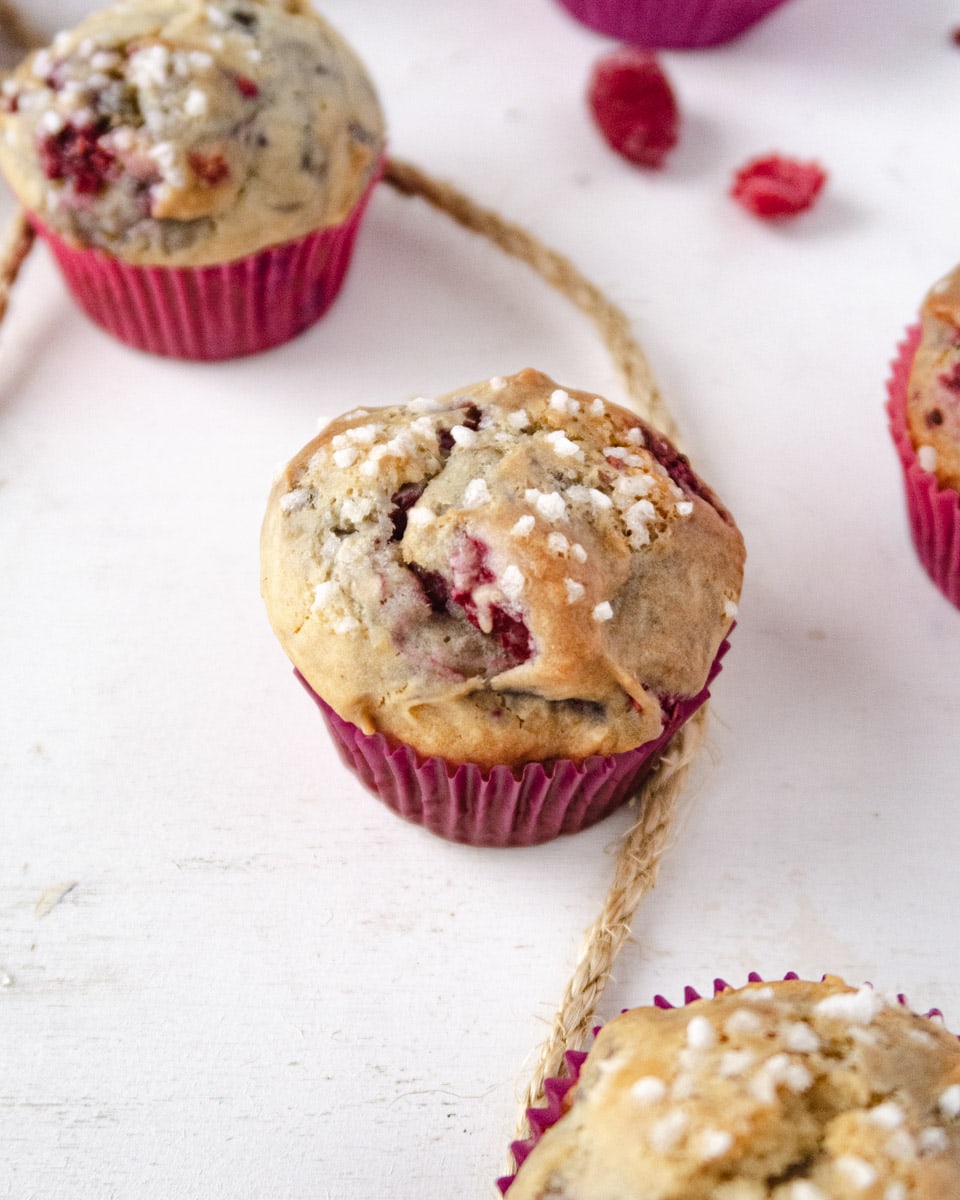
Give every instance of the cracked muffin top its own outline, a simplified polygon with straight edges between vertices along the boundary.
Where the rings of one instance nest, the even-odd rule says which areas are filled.
[[[753,984],[675,1009],[633,1009],[604,1026],[565,1101],[568,1109],[534,1146],[507,1192],[507,1200],[860,1200],[945,1200],[960,1194],[960,1043],[939,1025],[866,987],[855,991],[833,976],[818,982],[794,980]]]
[[[737,610],[744,556],[743,541],[729,514],[671,445],[628,411],[588,393],[563,390],[543,374],[529,370],[402,406],[355,411],[334,421],[287,466],[272,490],[262,531],[262,590],[273,629],[290,658],[316,692],[344,718],[368,733],[379,731],[426,754],[491,766],[628,751],[657,737],[663,725],[662,703],[699,693]]]
[[[906,411],[908,428],[921,468],[936,475],[941,486],[960,491],[960,266],[931,288],[924,300],[921,313],[921,337],[913,362],[908,385]]]
[[[351,48],[302,0],[122,0],[56,37],[50,46],[29,56],[3,85],[0,100],[0,165],[23,206],[57,234],[76,245],[103,249],[131,263],[188,266],[224,263],[346,220],[371,182],[383,149],[383,118],[372,85]]]

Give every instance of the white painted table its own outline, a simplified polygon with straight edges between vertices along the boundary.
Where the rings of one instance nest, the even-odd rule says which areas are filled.
[[[274,468],[340,409],[432,393],[533,364],[568,384],[623,398],[608,359],[584,320],[529,273],[425,208],[378,190],[346,289],[329,317],[294,343],[253,360],[201,367],[149,359],[113,343],[74,311],[42,249],[30,257],[0,343],[0,1197],[417,1200],[490,1196],[514,1122],[515,1100],[608,882],[627,811],[582,835],[536,849],[501,853],[449,845],[395,819],[342,770],[268,628],[258,596],[257,529]],[[709,52],[665,55],[685,112],[684,139],[662,174],[643,174],[613,157],[592,129],[581,100],[589,65],[609,43],[572,23],[550,0],[330,0],[325,9],[372,67],[389,117],[393,149],[525,225],[572,259],[629,312],[700,469],[736,513],[749,545],[748,577],[734,646],[714,693],[711,748],[695,768],[682,827],[602,1005],[605,1013],[723,975],[837,972],[940,1005],[960,1028],[960,965],[956,951],[960,620],[913,560],[883,408],[887,364],[925,289],[960,253],[956,136],[960,51],[948,41],[957,6],[945,0],[794,0],[736,44]],[[766,228],[726,197],[731,171],[769,149],[822,160],[832,177],[818,209],[789,228]],[[48,30],[87,6],[38,1],[32,10]]]

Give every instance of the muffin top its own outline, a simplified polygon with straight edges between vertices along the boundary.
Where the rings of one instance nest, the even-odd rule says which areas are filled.
[[[960,490],[960,266],[933,286],[925,298],[921,312],[921,338],[914,358],[908,383],[906,413],[908,430],[922,468],[935,474],[941,486]]]
[[[76,245],[101,248],[131,263],[194,266],[230,261],[345,220],[373,179],[383,148],[383,119],[374,90],[360,62],[341,37],[302,0],[122,0],[56,37],[51,46],[28,57],[4,84],[0,101],[0,165],[22,204],[57,234]]]
[[[856,991],[832,976],[820,982],[792,981],[751,985],[676,1009],[642,1008],[629,1011],[602,1028],[567,1100],[571,1106],[533,1148],[507,1193],[507,1200],[789,1200],[943,1200],[960,1195],[960,1045],[944,1028],[865,987]]]
[[[419,398],[400,406],[353,412],[333,422],[289,463],[272,490],[262,531],[262,588],[272,626],[290,658],[316,692],[344,718],[367,732],[379,731],[426,754],[486,765],[620,752],[649,742],[662,730],[664,701],[698,694],[736,613],[744,558],[743,540],[728,513],[672,446],[630,412],[590,394],[564,390],[543,374],[530,370],[467,387],[437,399]]]

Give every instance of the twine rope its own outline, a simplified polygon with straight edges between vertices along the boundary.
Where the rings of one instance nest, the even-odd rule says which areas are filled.
[[[529,1135],[528,1109],[542,1102],[544,1080],[563,1073],[565,1051],[584,1045],[589,1037],[599,1001],[643,897],[654,887],[690,766],[706,736],[707,710],[704,706],[677,734],[634,800],[639,806],[639,817],[624,837],[615,863],[614,878],[599,915],[587,931],[576,963],[524,1094],[515,1134],[517,1140]],[[676,442],[677,427],[655,383],[646,356],[633,337],[627,316],[568,260],[516,224],[479,205],[451,185],[438,181],[409,163],[392,158],[387,161],[383,180],[404,197],[418,196],[462,226],[492,242],[510,256],[525,263],[591,320],[622,376],[627,391],[639,415]],[[23,211],[18,210],[8,227],[0,252],[0,322],[4,318],[14,284],[35,237]],[[507,1173],[516,1169],[511,1157]]]
[[[449,184],[436,180],[411,164],[391,157],[386,164],[384,180],[401,194],[420,197],[464,227],[494,243],[509,255],[528,264],[543,280],[570,300],[594,325],[622,376],[626,388],[640,416],[676,442],[677,429],[656,385],[645,355],[631,333],[627,316],[573,265],[567,258],[546,246],[523,228],[506,220],[494,211],[483,207]]]
[[[707,710],[705,705],[680,729],[633,801],[639,808],[638,818],[623,838],[615,864],[614,877],[599,914],[585,934],[578,959],[546,1038],[540,1048],[530,1081],[522,1097],[514,1137],[518,1141],[530,1136],[529,1109],[543,1103],[545,1079],[564,1074],[566,1050],[583,1047],[589,1040],[599,1002],[621,948],[629,936],[638,905],[656,883],[663,854],[669,846],[674,819],[690,767],[706,737]],[[646,357],[632,335],[626,315],[565,258],[516,225],[482,207],[451,186],[434,179],[410,164],[391,159],[386,165],[385,181],[405,196],[419,196],[464,227],[490,240],[511,256],[528,264],[538,275],[567,298],[591,320],[617,366],[638,414],[677,442],[677,428],[654,381]],[[505,1174],[512,1174],[517,1167],[511,1153]]]
[[[669,846],[676,812],[685,786],[688,771],[706,737],[708,711],[705,705],[677,732],[655,770],[632,801],[641,808],[636,821],[625,834],[616,859],[614,877],[600,913],[586,933],[576,965],[551,1024],[550,1033],[541,1046],[530,1080],[521,1101],[513,1140],[521,1140],[530,1136],[529,1109],[543,1104],[545,1079],[566,1074],[565,1051],[580,1048],[589,1043],[599,1002],[621,948],[630,935],[633,920],[642,899],[656,884],[662,857]],[[512,1152],[507,1164],[506,1175],[517,1170]]]
[[[10,220],[0,243],[0,324],[4,320],[9,306],[13,288],[22,266],[35,240],[35,234],[22,208],[18,208]],[[42,37],[21,13],[15,4],[6,0],[0,0],[0,35],[15,49],[25,51],[36,48],[43,44]],[[0,81],[9,73],[0,70]]]
[[[0,322],[2,322],[9,306],[12,290],[24,262],[35,240],[35,234],[22,209],[18,209],[7,225],[0,248]]]
[[[42,45],[44,40],[39,33],[19,11],[15,4],[6,0],[0,0],[0,30],[5,38],[10,41],[15,49],[27,50],[36,48]]]

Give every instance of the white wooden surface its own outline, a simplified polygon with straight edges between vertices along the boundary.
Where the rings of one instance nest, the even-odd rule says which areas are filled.
[[[0,1197],[419,1200],[490,1196],[514,1122],[515,1100],[608,882],[627,812],[580,836],[524,852],[454,847],[399,822],[342,771],[267,626],[258,596],[257,529],[273,470],[334,413],[357,404],[384,403],[535,365],[568,384],[623,398],[606,355],[580,317],[531,275],[422,207],[383,189],[375,196],[347,287],[329,318],[294,343],[254,360],[204,367],[153,360],[116,345],[74,312],[43,250],[30,257],[0,344]],[[383,93],[394,151],[451,180],[567,253],[630,313],[701,470],[738,515],[750,554],[739,628],[714,698],[711,750],[696,766],[676,843],[620,961],[603,1013],[721,975],[836,972],[939,1005],[960,1028],[960,968],[955,947],[960,618],[913,561],[883,409],[886,366],[926,287],[960,255],[956,137],[960,52],[947,37],[959,14],[950,0],[793,0],[737,43],[711,52],[665,55],[685,113],[683,140],[663,174],[641,174],[610,155],[590,126],[581,99],[589,65],[609,43],[572,23],[550,0],[329,0],[325,10],[365,57]],[[821,158],[832,176],[820,207],[790,228],[767,228],[744,214],[725,195],[732,169],[768,149]],[[49,32],[88,5],[32,0],[28,8]]]

